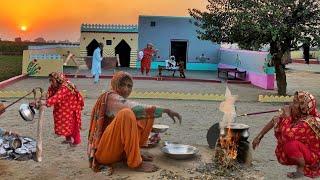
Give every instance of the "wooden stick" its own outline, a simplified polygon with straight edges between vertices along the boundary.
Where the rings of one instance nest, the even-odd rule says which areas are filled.
[[[41,162],[42,160],[42,132],[43,128],[44,114],[45,104],[42,103],[40,99],[39,117],[37,131],[37,138],[36,155],[36,160],[37,162]]]
[[[273,110],[267,111],[257,112],[245,114],[237,115],[237,117],[247,116],[251,115],[255,115],[267,113],[278,112],[282,111],[282,109],[277,109],[279,110]]]

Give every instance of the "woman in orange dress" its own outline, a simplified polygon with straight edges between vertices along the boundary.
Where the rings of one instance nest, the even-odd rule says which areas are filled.
[[[47,107],[53,106],[54,126],[55,134],[61,136],[65,136],[66,140],[61,143],[71,144],[71,146],[75,146],[81,143],[80,129],[81,127],[81,112],[83,108],[84,104],[83,98],[80,93],[76,88],[74,84],[73,84],[67,79],[65,77],[62,73],[54,72],[49,75],[50,85],[48,89],[46,104]]]
[[[294,96],[293,103],[283,109],[283,113],[279,116],[275,116],[262,130],[252,142],[254,150],[259,144],[264,135],[271,129],[274,127],[275,135],[277,142],[277,146],[275,152],[279,163],[285,165],[296,165],[296,171],[287,174],[287,177],[292,178],[297,178],[305,176],[313,178],[320,176],[320,117],[316,107],[316,100],[314,96],[307,92],[303,91],[297,91]]]
[[[126,99],[130,94],[132,90],[133,82],[131,75],[125,72],[120,71],[114,75],[111,81],[111,90],[104,93],[99,97],[92,111],[88,143],[88,153],[90,168],[97,172],[108,166],[120,161],[126,160],[128,166],[138,171],[153,172],[159,168],[147,161],[151,161],[153,157],[142,155],[140,152],[140,147],[146,145],[155,118],[161,117],[164,112],[175,121],[177,117],[181,124],[181,117],[178,113],[171,110],[149,105],[145,105],[132,101]]]

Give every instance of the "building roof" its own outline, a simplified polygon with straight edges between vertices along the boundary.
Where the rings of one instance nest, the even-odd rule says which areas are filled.
[[[138,33],[138,25],[130,25],[112,24],[81,24],[81,32],[102,32],[119,33]]]
[[[189,16],[160,16],[146,15],[139,15],[139,18],[170,18],[175,19],[179,18],[184,19],[193,19],[193,17]]]

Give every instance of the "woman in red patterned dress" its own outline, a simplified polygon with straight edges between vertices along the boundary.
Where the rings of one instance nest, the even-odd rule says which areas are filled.
[[[61,143],[70,144],[71,146],[75,146],[81,143],[80,131],[81,125],[81,110],[83,109],[84,103],[83,98],[79,92],[74,85],[70,81],[66,79],[62,73],[53,72],[49,76],[50,85],[48,89],[47,99],[46,104],[48,107],[53,106],[54,126],[55,134],[61,136],[65,136],[66,140]]]
[[[297,178],[305,176],[313,178],[320,176],[320,117],[316,107],[316,101],[314,96],[307,92],[303,91],[297,91],[294,96],[293,103],[283,108],[283,112],[280,116],[276,116],[267,124],[253,141],[252,144],[254,149],[258,146],[262,138],[268,131],[274,127],[275,135],[277,139],[277,146],[275,152],[279,163],[286,165],[296,165],[296,172],[287,173],[287,177],[292,178]]]
[[[148,43],[146,48],[143,49],[143,57],[141,61],[141,71],[142,75],[144,74],[144,70],[146,70],[146,76],[149,76],[149,74],[151,66],[152,57],[154,56],[157,51],[152,47],[154,47],[153,44],[149,43]]]

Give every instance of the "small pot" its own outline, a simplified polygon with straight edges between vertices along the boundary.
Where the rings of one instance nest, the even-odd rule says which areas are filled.
[[[22,141],[18,138],[11,138],[9,141],[9,147],[14,150],[20,148],[22,145]]]
[[[26,121],[33,121],[35,113],[35,110],[30,105],[26,104],[21,104],[19,110],[20,116]]]

